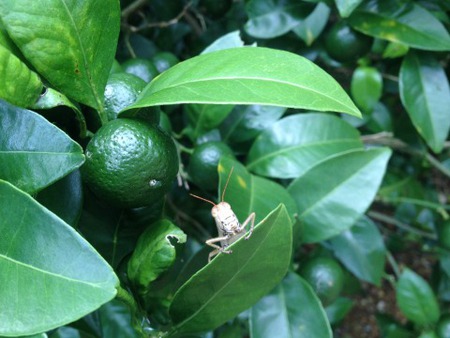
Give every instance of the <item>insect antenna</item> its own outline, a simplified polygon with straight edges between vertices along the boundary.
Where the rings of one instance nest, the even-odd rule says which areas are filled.
[[[213,202],[205,198],[198,196],[194,194],[190,193],[190,195],[198,199],[202,200],[211,204],[214,206],[215,206],[217,205]]]
[[[222,202],[224,201],[225,193],[230,179],[234,169],[234,167],[232,167],[228,176],[226,183],[222,192],[221,201]]]

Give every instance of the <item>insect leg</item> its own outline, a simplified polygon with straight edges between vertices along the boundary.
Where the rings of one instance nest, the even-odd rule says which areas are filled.
[[[252,212],[242,224],[241,228],[244,229],[250,221],[251,223],[250,227],[249,232],[245,237],[245,239],[249,239],[252,234],[252,233],[254,229],[255,216],[256,216],[254,212]]]
[[[224,250],[226,249],[214,243],[228,240],[231,237],[229,235],[225,236],[224,236],[208,239],[205,243],[208,245],[216,249],[209,253],[208,262],[210,262],[212,257],[216,255],[220,252],[222,252],[228,254],[232,253],[232,251],[230,250]]]

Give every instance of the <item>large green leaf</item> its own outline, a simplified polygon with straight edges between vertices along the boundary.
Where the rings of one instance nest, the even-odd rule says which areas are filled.
[[[355,10],[348,19],[351,25],[356,29],[368,35],[394,42],[399,42],[418,49],[437,51],[443,51],[450,50],[450,36],[445,28],[438,19],[424,8],[411,2],[404,2],[401,4],[397,1],[372,0]]]
[[[339,153],[354,149],[362,149],[359,133],[355,128],[336,116],[321,113],[294,114],[273,124],[256,139],[251,148],[248,155],[247,168],[260,175],[281,178],[294,178],[303,174],[316,164]]]
[[[56,88],[71,98],[97,109],[101,109],[103,105],[103,93],[115,53],[120,25],[120,9],[118,0],[90,1],[64,0],[46,0],[31,2],[27,0],[0,0],[0,15],[7,31],[12,39],[35,68]]]
[[[174,263],[176,256],[176,251],[174,246],[171,242],[171,240],[181,243],[186,242],[186,234],[167,219],[163,219],[149,226],[140,237],[138,241],[135,249],[128,263],[128,278],[136,287],[140,293],[145,294],[148,290],[150,283],[156,279],[160,274],[164,272]]]
[[[350,229],[346,230],[337,236],[331,239],[331,245],[334,253],[346,267],[349,270],[360,279],[364,280],[379,286],[383,275],[386,256],[386,251],[382,237],[376,225],[367,217],[363,217],[356,222]]]
[[[250,35],[255,37],[268,39],[280,36],[288,32],[300,23],[302,19],[306,17],[310,13],[313,8],[310,4],[293,0],[250,0],[246,5],[246,10],[249,20],[244,27],[245,31]]]
[[[291,257],[292,235],[292,227],[285,207],[282,204],[257,225],[252,236],[247,240],[241,238],[230,246],[231,254],[220,254],[214,258],[212,262],[193,275],[175,294],[170,307],[170,314],[174,324],[172,335],[189,332],[199,332],[213,329],[252,306],[263,296],[275,287],[281,281],[287,270]],[[259,281],[254,284],[250,281]]]
[[[372,202],[383,178],[388,160],[391,154],[391,150],[387,148],[377,148],[366,150],[356,150],[340,154],[321,162],[291,183],[288,190],[296,201],[299,213],[299,219],[304,227],[303,240],[308,243],[322,241],[338,234],[351,227],[366,210]]]
[[[73,141],[62,131],[39,115],[31,111],[18,108],[10,105],[0,100],[0,164],[0,179],[6,180],[27,192],[33,193],[42,189],[81,166],[84,161],[84,157],[82,149],[77,143]]]
[[[49,330],[75,320],[92,311],[115,296],[118,280],[111,268],[85,240],[59,218],[40,205],[28,195],[6,182],[0,180],[0,234],[0,285],[0,335],[8,336],[33,334]]]
[[[310,109],[322,111],[333,111],[347,113],[351,115],[360,116],[359,111],[339,84],[329,75],[320,68],[305,58],[295,54],[279,50],[255,47],[242,47],[213,52],[198,56],[179,63],[154,79],[142,92],[135,103],[126,109],[133,109],[141,107],[182,103],[243,104],[258,104]]]
[[[256,212],[256,223],[261,220],[271,211],[277,207],[280,203],[284,204],[292,220],[297,212],[295,202],[284,187],[273,181],[250,174],[241,163],[225,156],[220,161],[218,168],[220,182],[219,193],[221,195],[232,169],[233,170],[225,192],[225,200],[230,204],[238,218],[242,222],[247,218],[250,213]]]
[[[416,129],[433,151],[438,152],[442,150],[450,128],[450,121],[448,109],[450,106],[450,89],[447,77],[445,71],[438,61],[428,54],[409,53],[402,63],[400,74],[400,95],[402,102],[408,113]]]
[[[330,325],[328,321],[324,310],[319,300],[309,285],[301,277],[294,273],[289,273],[286,277],[271,293],[260,300],[256,305],[252,307],[250,315],[250,331],[251,337],[260,338],[270,338],[274,337],[293,338],[306,338],[317,337],[324,338],[333,336]]]
[[[0,88],[0,98],[18,106],[27,107],[31,105],[37,101],[42,90],[43,85],[36,73],[32,71],[17,57],[8,49],[4,47],[0,44],[0,76],[3,84]]]
[[[416,324],[421,325],[426,325],[435,324],[439,318],[440,314],[439,306],[435,295],[429,284],[420,276],[410,269],[405,269],[398,280],[396,287],[396,296],[398,306],[405,316]]]

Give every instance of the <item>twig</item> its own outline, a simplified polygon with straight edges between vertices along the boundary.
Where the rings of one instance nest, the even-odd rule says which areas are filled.
[[[394,218],[378,212],[374,211],[370,211],[366,214],[370,217],[381,222],[394,225],[402,229],[416,234],[420,236],[434,240],[437,240],[437,236],[434,234],[424,231],[415,228],[409,225],[399,221]]]
[[[400,275],[401,274],[400,269],[395,259],[391,253],[390,251],[386,251],[386,256],[389,263],[392,268],[393,272],[397,279],[399,279]]]
[[[123,23],[124,22],[127,22],[128,18],[131,14],[139,9],[145,5],[148,1],[149,0],[137,0],[133,2],[128,6],[124,9],[123,9],[121,14]]]
[[[186,213],[177,207],[170,198],[166,198],[167,202],[169,206],[177,215],[178,216],[185,221],[192,224],[201,234],[204,238],[209,238],[210,234],[203,228],[202,224],[194,219]]]

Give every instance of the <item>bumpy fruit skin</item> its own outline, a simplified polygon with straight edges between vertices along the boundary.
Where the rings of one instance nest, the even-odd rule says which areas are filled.
[[[116,119],[119,112],[136,101],[136,99],[146,84],[143,80],[131,74],[123,73],[117,73],[111,74],[106,85],[104,95],[104,105],[108,120]]]
[[[338,263],[333,259],[326,257],[316,257],[306,262],[301,268],[300,273],[305,280],[309,283],[321,301],[324,306],[331,304],[339,295],[342,290],[343,286],[344,277],[342,269]]]
[[[190,177],[193,182],[203,188],[203,189],[211,191],[217,188],[218,182],[218,174],[217,169],[220,159],[225,156],[229,156],[234,157],[233,151],[223,142],[215,141],[211,141],[198,145],[191,156],[188,171]]]
[[[340,21],[332,27],[330,31],[326,34],[325,41],[325,48],[330,57],[339,62],[350,62],[355,61],[369,52],[372,44],[372,38],[369,37],[354,30],[344,22]]]
[[[100,128],[88,144],[85,152],[86,161],[82,168],[83,179],[87,185],[97,197],[113,205],[124,208],[135,208],[150,205],[162,198],[169,189],[178,171],[178,156],[176,147],[171,137],[155,126],[143,121],[123,118],[112,121]]]

